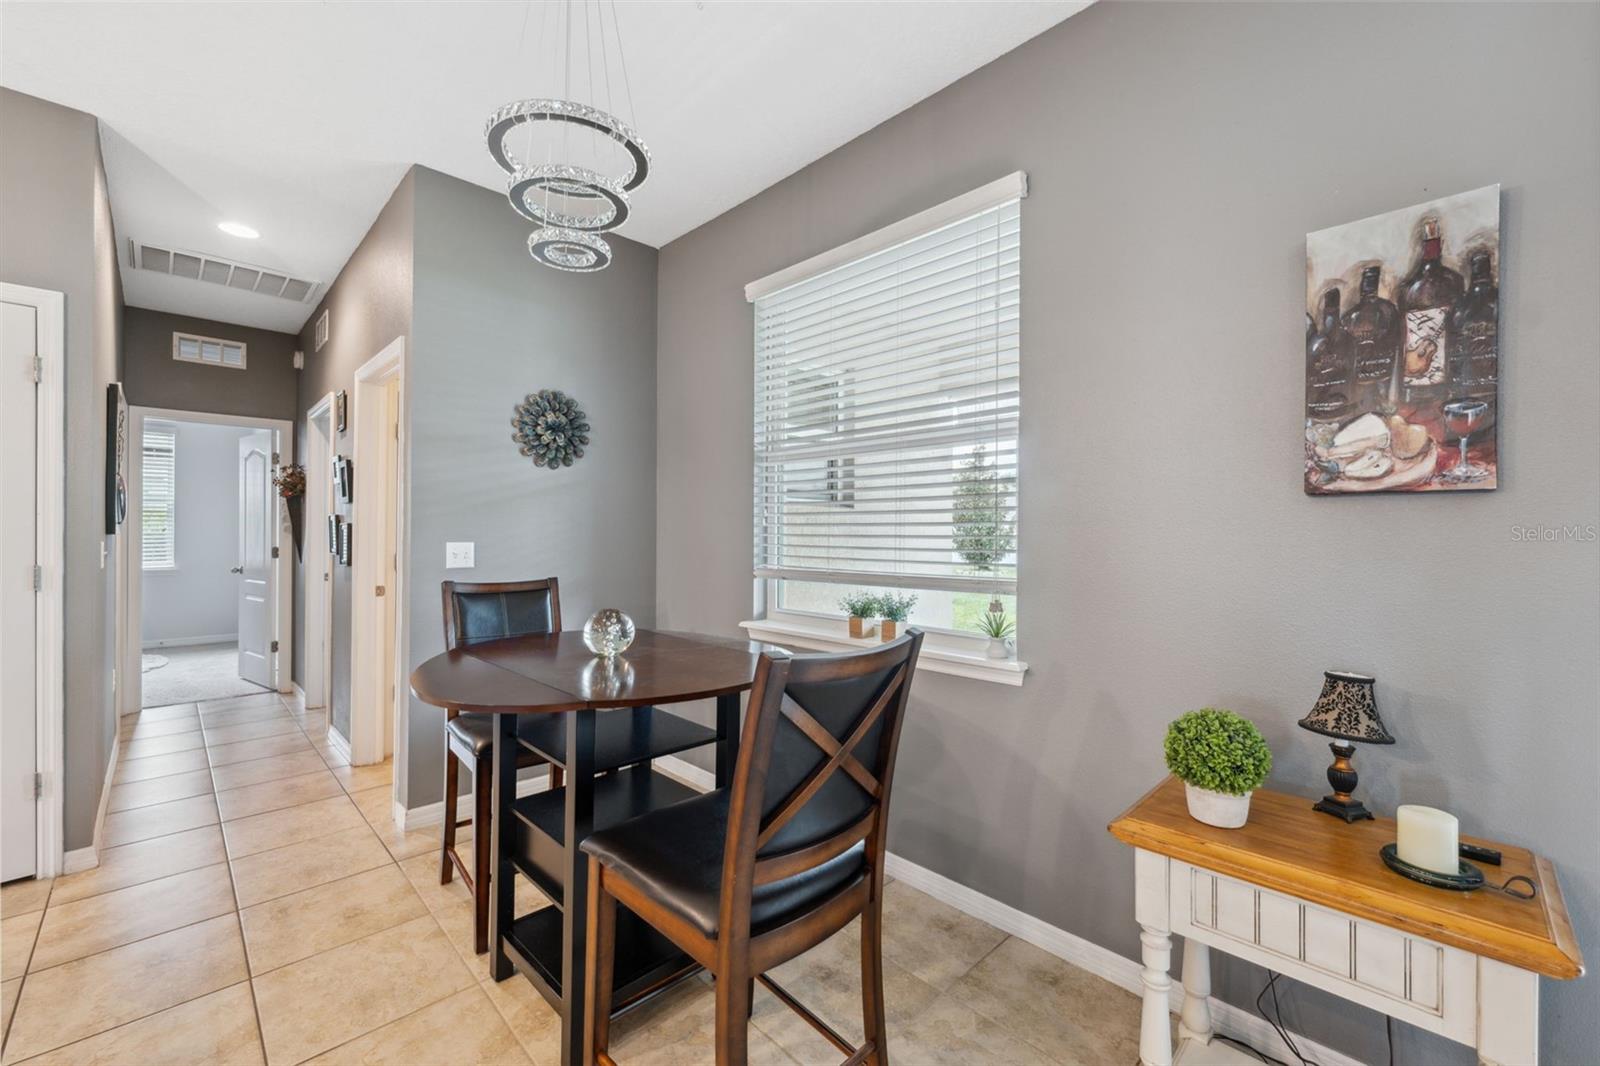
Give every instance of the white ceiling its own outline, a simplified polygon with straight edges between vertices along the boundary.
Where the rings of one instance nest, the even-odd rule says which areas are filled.
[[[283,331],[297,332],[314,307],[128,268],[126,240],[196,251],[330,284],[410,164],[418,163],[501,192],[505,179],[483,148],[483,121],[497,106],[514,99],[557,92],[558,3],[454,2],[400,3],[6,3],[0,9],[0,84],[99,115],[128,303]],[[633,194],[633,215],[619,233],[652,246],[665,244],[1088,5],[1084,2],[734,3],[617,3],[637,128],[654,155],[650,180]],[[259,241],[231,237],[215,229],[223,218],[245,222],[262,232]],[[583,60],[577,58],[572,96],[586,98]],[[507,206],[507,227],[532,229]],[[574,52],[580,56],[583,15],[578,14]]]

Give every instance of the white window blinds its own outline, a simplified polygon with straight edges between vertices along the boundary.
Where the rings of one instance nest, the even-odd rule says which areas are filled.
[[[147,569],[172,569],[175,565],[175,433],[172,427],[147,424],[144,430],[142,445],[142,568]]]
[[[925,589],[1014,591],[1019,409],[1019,199],[1013,197],[755,298],[755,575],[760,577]]]

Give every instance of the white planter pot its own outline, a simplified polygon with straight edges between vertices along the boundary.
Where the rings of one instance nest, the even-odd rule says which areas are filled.
[[[1232,829],[1244,826],[1247,821],[1251,792],[1235,795],[1199,788],[1186,782],[1185,787],[1188,810],[1192,817],[1203,823],[1221,828]]]
[[[1010,651],[1004,638],[992,638],[988,640],[987,651],[987,658],[994,660],[1003,660],[1009,658]]]

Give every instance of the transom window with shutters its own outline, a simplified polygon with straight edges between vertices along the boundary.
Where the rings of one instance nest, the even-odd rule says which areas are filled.
[[[243,370],[247,368],[247,345],[243,342],[211,338],[175,332],[173,336],[173,356],[175,360]]]
[[[147,422],[143,433],[142,448],[142,568],[146,570],[166,570],[175,568],[175,429],[171,426]]]
[[[1016,618],[1020,348],[1020,204],[1026,179],[1019,173],[747,288],[755,316],[754,481],[755,577],[766,580],[768,618],[790,615],[842,617],[841,598],[851,592],[916,596],[910,622],[980,640],[977,623],[996,601]]]

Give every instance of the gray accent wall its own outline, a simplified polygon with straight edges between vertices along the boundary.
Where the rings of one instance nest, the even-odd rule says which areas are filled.
[[[1269,787],[1313,797],[1325,791],[1326,742],[1295,727],[1329,667],[1370,671],[1397,745],[1358,752],[1364,794],[1382,812],[1408,800],[1459,812],[1464,831],[1526,844],[1557,862],[1581,943],[1600,954],[1600,659],[1600,545],[1592,539],[1540,540],[1522,530],[1600,525],[1597,316],[1600,264],[1600,9],[1593,5],[1099,4],[993,62],[661,250],[658,301],[656,615],[658,626],[732,634],[750,614],[752,319],[744,284],[1021,168],[1031,180],[1022,215],[1021,653],[1032,665],[1022,689],[924,673],[917,681],[898,767],[890,847],[903,857],[1130,958],[1140,947],[1132,914],[1133,857],[1104,827],[1163,774],[1161,736],[1168,720],[1195,706],[1231,706],[1261,725],[1276,756]],[[1496,493],[1332,499],[1302,494],[1304,234],[1496,181],[1502,185],[1502,486]],[[1542,1056],[1551,1063],[1591,1062],[1600,1039],[1595,978],[1542,984]],[[1385,1062],[1382,1018],[1297,986],[1283,1000],[1288,1025],[1365,1061]],[[1396,1061],[1470,1062],[1469,1050],[1402,1028]],[[1248,1008],[1265,974],[1231,960],[1217,962],[1221,995]]]
[[[293,354],[300,342],[295,335],[129,306],[123,313],[126,359],[125,389],[129,404],[189,411],[292,420],[297,416],[298,373],[293,366]],[[246,345],[246,366],[244,370],[178,361],[173,358],[173,334],[177,332],[242,342]]]
[[[113,682],[117,596],[117,539],[104,534],[104,506],[106,386],[120,378],[122,367],[119,326],[123,300],[115,259],[115,234],[100,155],[98,127],[93,116],[7,89],[0,89],[0,266],[0,280],[65,293],[65,431],[66,485],[64,605],[64,782],[54,784],[64,799],[64,846],[68,851],[90,846],[116,728]]]
[[[439,582],[559,577],[565,628],[577,628],[599,606],[621,607],[644,626],[655,620],[656,344],[657,252],[610,233],[615,260],[607,270],[591,275],[566,274],[538,265],[526,252],[530,225],[511,210],[504,196],[419,166],[415,174],[414,342],[408,354],[410,509],[407,591],[410,667],[443,650]],[[594,428],[587,455],[570,468],[546,471],[519,454],[510,434],[513,406],[543,387],[562,390],[579,399]],[[442,796],[444,711],[411,699],[405,805],[415,809]],[[475,568],[444,570],[445,541],[475,541]]]

